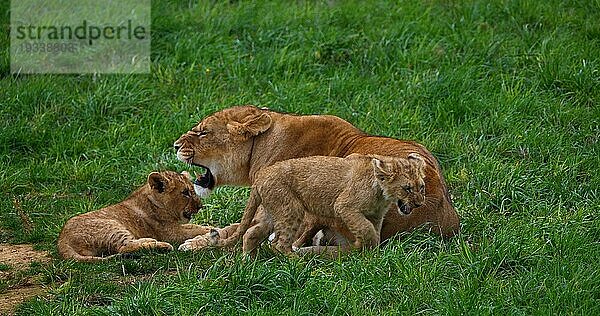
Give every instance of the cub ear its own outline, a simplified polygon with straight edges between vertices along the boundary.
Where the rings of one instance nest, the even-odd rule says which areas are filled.
[[[374,168],[374,173],[377,179],[382,180],[384,180],[391,175],[388,164],[385,162],[377,158],[372,158],[371,162]]]
[[[407,159],[408,159],[410,163],[414,164],[417,168],[418,171],[421,175],[423,178],[425,175],[425,162],[423,158],[417,153],[412,153],[408,155]]]
[[[168,182],[166,178],[161,174],[157,172],[152,172],[148,177],[148,184],[150,185],[151,189],[156,191],[159,193],[163,193],[165,190]]]
[[[262,114],[248,118],[243,122],[237,122],[233,121],[227,124],[227,126],[229,133],[235,136],[242,136],[243,140],[245,140],[251,137],[256,136],[264,132],[270,128],[272,124],[272,119],[268,113],[262,113]]]

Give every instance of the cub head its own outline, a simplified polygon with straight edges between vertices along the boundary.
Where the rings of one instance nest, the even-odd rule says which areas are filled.
[[[205,168],[205,173],[197,178],[195,182],[198,192],[201,196],[208,195],[215,186],[224,184],[235,185],[242,185],[250,183],[248,176],[251,153],[254,137],[268,130],[272,124],[272,120],[268,111],[251,106],[239,106],[217,112],[205,118],[190,130],[175,141],[174,146],[177,152],[178,159],[191,165],[199,166]]]
[[[422,157],[415,153],[411,153],[406,159],[402,158],[377,156],[373,157],[371,161],[373,166],[376,181],[381,188],[385,197],[396,202],[400,211],[405,214],[409,214],[413,208],[418,207],[424,203],[425,199],[425,163]]]
[[[158,218],[166,222],[173,222],[186,223],[190,221],[193,214],[197,213],[202,206],[199,197],[194,194],[194,189],[189,174],[185,171],[180,174],[169,170],[164,172],[152,172],[148,177],[147,181],[150,191],[148,198],[152,204],[158,207]]]

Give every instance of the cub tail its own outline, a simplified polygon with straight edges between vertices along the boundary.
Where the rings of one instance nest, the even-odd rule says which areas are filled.
[[[68,242],[63,241],[59,241],[58,246],[58,251],[62,258],[67,259],[72,259],[79,262],[99,262],[107,260],[119,254],[103,257],[88,255],[83,255],[74,250]]]

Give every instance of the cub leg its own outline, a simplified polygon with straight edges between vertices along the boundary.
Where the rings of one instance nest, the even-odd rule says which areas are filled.
[[[305,214],[303,222],[299,231],[301,232],[300,236],[296,239],[292,246],[293,249],[297,249],[305,246],[313,244],[313,238],[320,230],[325,228],[327,226],[318,224],[314,218],[309,214]]]
[[[119,253],[130,253],[138,251],[144,249],[154,249],[164,251],[173,251],[173,246],[166,242],[162,242],[152,238],[141,238],[139,239],[135,239],[128,241],[124,242],[122,246],[118,250]]]
[[[164,239],[168,241],[173,243],[180,244],[184,242],[185,240],[193,238],[200,235],[203,235],[210,232],[214,228],[211,226],[204,226],[193,224],[181,224],[173,227],[169,227],[165,233]]]
[[[238,227],[241,224],[237,223],[235,223],[218,230],[220,240],[221,239],[226,239],[231,236],[236,232]]]
[[[273,216],[273,221],[275,236],[273,243],[276,250],[285,254],[288,255],[292,253],[292,243],[293,243],[304,218],[305,209],[298,199],[290,199],[285,205],[286,210],[277,210],[278,214]],[[264,207],[268,209],[268,205]]]
[[[379,245],[380,239],[379,234],[372,223],[361,213],[343,206],[335,206],[336,214],[337,214],[355,237],[354,245],[354,249],[373,248]]]
[[[374,220],[372,223],[374,226],[378,236],[380,236],[382,226],[383,222],[383,216],[382,218],[378,220]],[[381,237],[379,237],[379,238],[381,242]]]
[[[193,238],[187,240],[179,246],[178,251],[195,251],[210,248],[216,247],[216,246],[220,239],[219,235],[219,231],[213,228],[211,231],[203,235],[200,235]]]
[[[186,240],[179,246],[178,251],[196,251],[211,248],[217,247],[220,240],[224,240],[233,235],[237,230],[239,223],[236,223],[225,227],[221,229],[216,228],[212,229],[207,233],[200,235],[194,237]]]
[[[249,254],[253,257],[256,253],[256,250],[260,245],[269,235],[273,229],[272,219],[261,204],[257,209],[257,211],[253,223],[254,225],[249,228],[243,236],[243,244],[242,248],[244,253]]]
[[[243,244],[242,248],[244,253],[254,256],[257,249],[260,245],[269,235],[272,230],[272,225],[269,225],[269,223],[259,222],[246,231],[246,232],[243,236]]]

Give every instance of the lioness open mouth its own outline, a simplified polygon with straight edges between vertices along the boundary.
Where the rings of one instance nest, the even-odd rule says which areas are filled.
[[[213,190],[215,185],[215,181],[214,177],[209,168],[208,168],[204,166],[200,166],[206,170],[203,174],[199,175],[195,171],[196,179],[194,180],[194,184],[199,186],[205,189]]]

